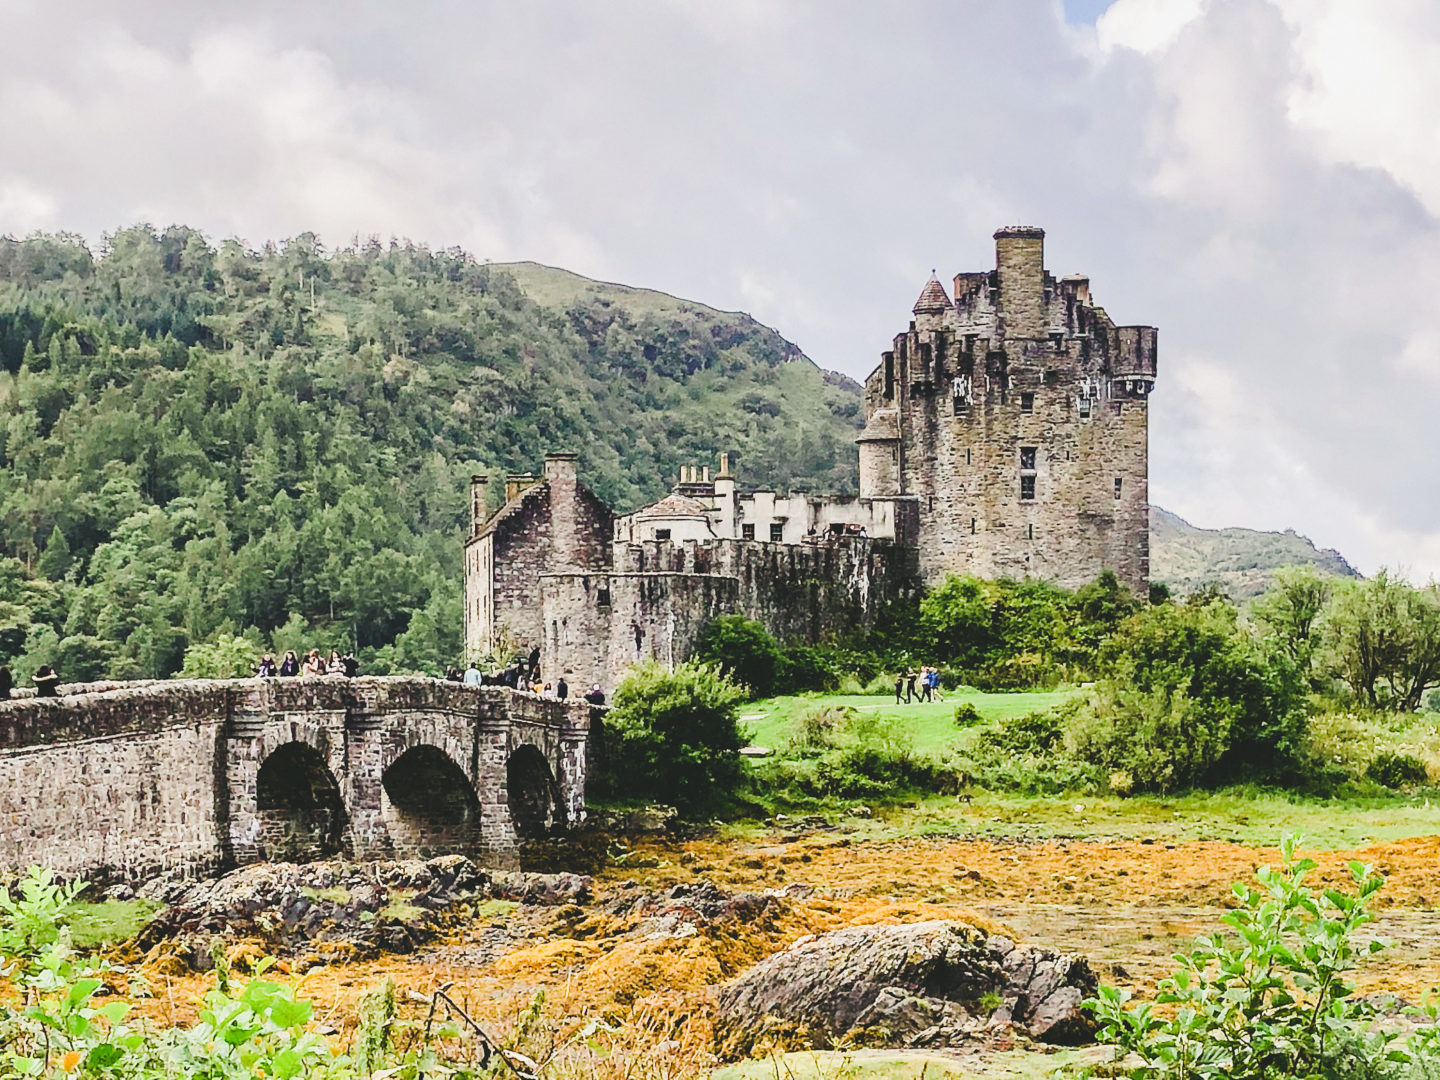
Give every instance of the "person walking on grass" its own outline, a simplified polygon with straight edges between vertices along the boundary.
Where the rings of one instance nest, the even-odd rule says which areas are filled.
[[[920,691],[919,700],[923,702],[933,702],[932,687],[930,679],[930,673],[931,669],[927,666],[922,666],[919,673],[920,683]]]
[[[918,703],[919,699],[919,694],[916,686],[918,673],[912,665],[907,671],[906,676],[906,688],[905,699],[907,704],[911,702],[912,695]]]
[[[933,696],[933,700],[941,702],[945,700],[940,688],[940,675],[938,668],[932,667],[929,670],[929,683]]]
[[[902,704],[902,695],[905,685],[905,674],[903,670],[897,670],[895,681],[895,685],[896,705]]]

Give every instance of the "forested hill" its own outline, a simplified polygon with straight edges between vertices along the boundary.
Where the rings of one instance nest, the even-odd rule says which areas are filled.
[[[434,666],[457,656],[460,624],[460,563],[469,473],[535,470],[547,449],[578,449],[585,480],[614,505],[628,509],[663,494],[681,464],[707,463],[722,449],[738,454],[747,481],[853,491],[858,397],[854,382],[823,372],[778,334],[748,318],[645,291],[609,286],[532,264],[489,267],[464,255],[393,244],[326,252],[308,234],[255,252],[232,240],[216,246],[191,229],[136,227],[114,234],[99,255],[66,235],[0,241],[0,656],[24,679],[39,663],[57,663],[65,678],[158,676],[176,671],[186,645],[240,632],[267,646],[358,646],[371,668]]]

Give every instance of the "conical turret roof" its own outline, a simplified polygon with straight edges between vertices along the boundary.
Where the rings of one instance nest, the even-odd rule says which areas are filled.
[[[951,308],[952,304],[943,286],[934,273],[925,286],[912,310],[914,314],[936,314],[943,313]]]

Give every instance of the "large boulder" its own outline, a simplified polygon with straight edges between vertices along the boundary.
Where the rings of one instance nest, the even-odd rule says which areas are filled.
[[[755,966],[719,991],[716,1024],[717,1048],[726,1057],[745,1056],[760,1046],[786,1049],[827,1046],[842,1037],[868,1045],[958,1046],[992,1032],[1018,1033],[1040,1041],[1071,1045],[1090,1040],[1094,1026],[1079,1004],[1096,990],[1096,978],[1085,959],[1021,946],[960,921],[931,921],[916,924],[855,926],[802,940]]]

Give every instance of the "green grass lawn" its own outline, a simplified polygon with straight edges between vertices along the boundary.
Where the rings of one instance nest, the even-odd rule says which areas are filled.
[[[871,711],[900,718],[913,739],[916,750],[923,753],[933,753],[967,742],[977,728],[961,729],[956,727],[953,719],[956,706],[963,701],[974,705],[983,720],[996,721],[1054,707],[1075,694],[1075,690],[1005,693],[986,693],[974,690],[944,691],[944,702],[895,705],[893,693],[878,695],[830,695],[814,694],[774,697],[753,702],[741,708],[742,723],[753,744],[768,747],[782,755],[795,733],[794,720],[800,714],[815,707],[842,706]]]
[[[906,794],[903,801],[834,798],[817,801],[814,808],[843,814],[863,803],[873,816],[861,819],[844,817],[846,829],[858,838],[892,839],[904,836],[953,835],[1025,838],[1153,839],[1158,842],[1218,840],[1257,845],[1271,845],[1286,833],[1300,834],[1311,847],[1344,849],[1415,836],[1440,834],[1440,801],[1434,789],[1321,798],[1270,788],[1237,787],[1169,796],[1095,794],[1037,795],[970,789],[960,796]],[[776,758],[787,758],[799,715],[815,707],[844,706],[899,718],[920,753],[936,755],[950,749],[963,750],[982,732],[1003,719],[1053,707],[1081,691],[1065,689],[1048,692],[994,693],[966,690],[947,693],[944,703],[895,705],[893,695],[788,695],[751,702],[740,711],[753,744],[771,748]],[[1428,715],[1394,721],[1401,735],[1362,729],[1369,740],[1410,741],[1424,754],[1435,719]],[[952,718],[956,704],[972,703],[983,723],[957,729]],[[1358,732],[1345,729],[1326,739],[1340,751],[1360,743]],[[1356,751],[1365,760],[1375,751],[1368,743]],[[756,827],[736,822],[741,833]]]

